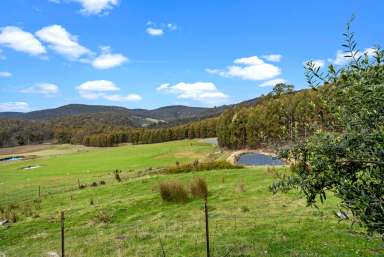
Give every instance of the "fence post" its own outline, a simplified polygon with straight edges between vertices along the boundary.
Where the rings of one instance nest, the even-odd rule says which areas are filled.
[[[64,241],[64,213],[65,212],[61,211],[61,257],[65,257],[65,252],[64,248],[65,250]]]
[[[40,199],[41,195],[41,188],[39,184],[38,189],[38,196]]]
[[[159,237],[160,244],[161,248],[162,254],[163,257],[166,257],[166,255],[162,242],[161,238]]]
[[[207,196],[205,199],[205,224],[206,232],[205,230],[206,234],[206,247],[207,257],[210,257],[210,252],[209,235],[209,224],[208,215]]]

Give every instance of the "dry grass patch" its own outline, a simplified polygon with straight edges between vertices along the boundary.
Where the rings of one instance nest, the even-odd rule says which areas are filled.
[[[169,181],[167,182],[163,182],[159,184],[160,195],[163,200],[163,201],[172,202],[182,203],[187,201],[188,199],[188,192],[183,184],[177,181]]]

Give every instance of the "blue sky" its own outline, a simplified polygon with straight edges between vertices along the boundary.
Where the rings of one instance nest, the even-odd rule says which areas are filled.
[[[276,82],[283,81],[294,84],[297,89],[305,87],[303,72],[303,62],[310,59],[316,60],[319,65],[325,67],[331,63],[341,65],[347,61],[339,51],[345,24],[354,12],[357,17],[353,25],[361,52],[367,51],[376,44],[384,45],[384,23],[382,14],[384,0],[294,1],[276,0],[262,1],[248,0],[228,1],[224,0],[194,1],[167,0],[161,1],[135,0],[1,0],[0,7],[2,14],[0,18],[0,111],[26,111],[56,107],[71,103],[117,105],[132,108],[154,108],[166,105],[181,104],[195,106],[210,106],[234,103],[268,93]]]

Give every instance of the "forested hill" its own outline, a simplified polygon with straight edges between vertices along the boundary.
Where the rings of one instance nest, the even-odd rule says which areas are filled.
[[[223,112],[236,106],[248,106],[257,104],[264,97],[259,97],[247,101],[232,105],[225,105],[211,108],[183,106],[179,105],[163,107],[151,110],[141,109],[131,109],[115,106],[88,105],[76,104],[66,105],[58,108],[35,111],[26,113],[14,112],[0,112],[0,147],[39,143],[52,140],[55,142],[66,143],[83,144],[85,139],[90,136],[106,133],[112,134],[130,129],[155,128],[167,128],[189,124],[194,122],[219,116]],[[108,140],[108,145],[118,143],[125,139]],[[99,145],[102,147],[105,143]]]
[[[145,109],[132,109],[116,106],[86,105],[81,104],[71,104],[56,108],[34,111],[25,113],[17,112],[0,112],[0,118],[33,120],[48,120],[61,119],[73,116],[85,115],[90,118],[94,113],[98,116],[105,114],[122,117],[131,120],[132,126],[139,127],[161,122],[166,123],[183,123],[183,119],[187,122],[211,117],[219,115],[225,110],[234,106],[234,105],[227,105],[211,108],[197,107],[193,107],[178,105],[161,107],[156,109],[149,110]],[[236,105],[252,105],[257,103],[261,98],[255,98]]]

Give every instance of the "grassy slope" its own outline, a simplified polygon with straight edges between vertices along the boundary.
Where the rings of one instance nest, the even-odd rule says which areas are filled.
[[[379,240],[366,238],[357,228],[352,228],[347,224],[337,222],[332,213],[337,201],[332,197],[318,210],[305,207],[305,203],[297,192],[274,196],[267,189],[273,179],[273,175],[267,172],[266,168],[249,169],[226,170],[174,175],[145,177],[121,183],[112,181],[103,186],[43,197],[40,209],[34,210],[40,216],[36,218],[25,218],[8,229],[0,229],[0,251],[5,251],[8,256],[42,256],[51,250],[59,252],[59,228],[58,217],[61,210],[66,212],[66,247],[68,256],[160,256],[160,239],[168,256],[204,256],[203,213],[201,200],[192,200],[185,204],[172,204],[162,202],[156,189],[159,182],[164,180],[175,179],[188,183],[195,176],[201,176],[207,179],[210,190],[209,203],[211,208],[210,213],[211,237],[214,256],[223,256],[231,248],[231,256],[382,256]],[[181,160],[180,155],[184,156],[186,151],[207,152],[212,149],[192,141],[195,147],[190,147],[190,141],[135,147],[130,146],[87,153],[69,155],[64,158],[73,165],[79,157],[84,163],[95,159],[83,159],[89,155],[97,155],[101,159],[112,151],[111,157],[129,152],[134,153],[136,157],[126,162],[120,161],[121,168],[153,166],[157,163],[163,165]],[[110,222],[106,224],[97,219],[98,213],[106,213],[110,218]],[[51,170],[40,172],[40,179],[51,176]],[[89,169],[101,172],[101,167],[95,168],[94,163],[89,163]],[[114,163],[112,168],[110,162],[103,165],[108,171],[119,163]],[[166,157],[162,149],[168,149]],[[94,199],[94,205],[90,205],[90,199]],[[153,161],[156,157],[162,160],[157,162]],[[56,158],[52,158],[52,162],[56,164]],[[105,161],[98,160],[102,166]],[[22,181],[19,177],[18,184]]]
[[[78,178],[82,182],[87,183],[111,177],[111,172],[115,169],[125,170],[164,166],[174,164],[177,160],[181,163],[203,158],[215,148],[212,146],[195,140],[193,141],[181,141],[168,143],[147,145],[129,145],[113,148],[97,148],[79,149],[77,153],[72,151],[66,146],[58,146],[51,149],[32,153],[39,158],[15,162],[0,163],[0,197],[9,201],[22,199],[31,195],[29,194],[37,194],[38,185],[41,185],[43,191],[58,187],[76,186]],[[23,167],[38,165],[42,167],[32,170],[23,170]]]

